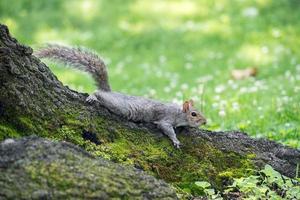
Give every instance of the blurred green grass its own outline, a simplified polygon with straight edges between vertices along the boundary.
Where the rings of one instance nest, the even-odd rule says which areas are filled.
[[[1,0],[0,5],[0,22],[9,26],[11,32],[20,42],[33,46],[49,42],[60,42],[72,45],[80,45],[96,50],[105,60],[109,67],[110,81],[114,90],[134,95],[141,95],[165,101],[181,102],[185,98],[193,98],[198,106],[203,102],[203,111],[210,123],[204,128],[214,130],[227,130],[238,129],[246,132],[255,137],[266,137],[294,147],[300,148],[300,24],[300,2],[296,0],[220,0],[216,1],[206,0],[199,1],[177,0],[160,1],[134,0],[112,0],[108,1],[84,0],[71,1],[63,0],[40,1],[22,0]],[[47,62],[60,81],[74,89],[89,93],[96,89],[90,77],[86,74]],[[258,68],[258,77],[238,81],[231,80],[230,73],[233,68],[241,69],[254,66]]]

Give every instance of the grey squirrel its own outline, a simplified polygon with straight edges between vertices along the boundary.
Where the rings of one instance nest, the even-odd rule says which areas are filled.
[[[180,147],[180,143],[175,134],[174,128],[181,126],[198,127],[203,124],[206,124],[206,120],[202,113],[196,110],[193,106],[193,101],[191,100],[185,101],[182,106],[171,103],[164,103],[154,100],[142,97],[132,96],[112,91],[109,83],[106,65],[100,57],[95,53],[83,48],[77,47],[69,47],[53,44],[51,44],[37,50],[34,54],[35,55],[40,58],[46,58],[66,64],[87,72],[90,73],[97,83],[98,90],[87,98],[86,101],[90,103],[98,101],[103,106],[115,114],[119,115],[135,122],[146,122],[156,124],[159,129],[172,140],[174,146],[178,148]]]

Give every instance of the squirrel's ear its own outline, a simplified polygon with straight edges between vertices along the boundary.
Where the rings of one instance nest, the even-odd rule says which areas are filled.
[[[191,98],[189,101],[190,106],[194,106],[194,102]]]
[[[185,113],[189,110],[190,104],[190,102],[189,101],[185,101],[183,104],[182,112],[183,111]]]

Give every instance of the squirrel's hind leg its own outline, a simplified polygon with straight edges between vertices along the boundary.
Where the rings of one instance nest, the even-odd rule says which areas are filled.
[[[158,128],[160,128],[166,136],[167,135],[172,141],[174,146],[179,149],[180,147],[180,142],[177,138],[174,130],[172,125],[168,123],[164,122],[161,122],[157,123]]]

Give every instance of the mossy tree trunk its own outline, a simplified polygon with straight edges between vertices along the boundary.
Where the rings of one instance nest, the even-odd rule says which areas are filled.
[[[50,141],[47,139],[34,136],[17,139],[8,139],[0,143],[0,199],[29,199],[33,200],[50,199],[114,199],[152,200],[154,199],[161,200],[170,200],[177,199],[175,191],[166,183],[151,176],[140,170],[114,163],[99,157],[92,156],[84,150],[70,143]]]
[[[44,137],[60,140],[66,140],[74,143],[97,155],[118,162],[130,164],[149,172],[169,182],[178,184],[181,188],[198,180],[206,180],[219,187],[229,178],[236,177],[249,172],[248,169],[259,168],[269,163],[275,169],[287,176],[291,177],[295,176],[296,166],[300,159],[300,150],[293,149],[271,141],[262,139],[253,139],[240,132],[214,132],[196,129],[184,129],[176,130],[179,138],[183,145],[180,150],[174,149],[168,138],[164,136],[152,124],[139,124],[128,121],[111,113],[105,108],[95,104],[91,105],[84,102],[87,95],[70,90],[57,79],[45,64],[32,55],[32,49],[18,43],[16,39],[11,37],[6,26],[0,25],[0,140],[10,137],[17,137],[34,134]]]

